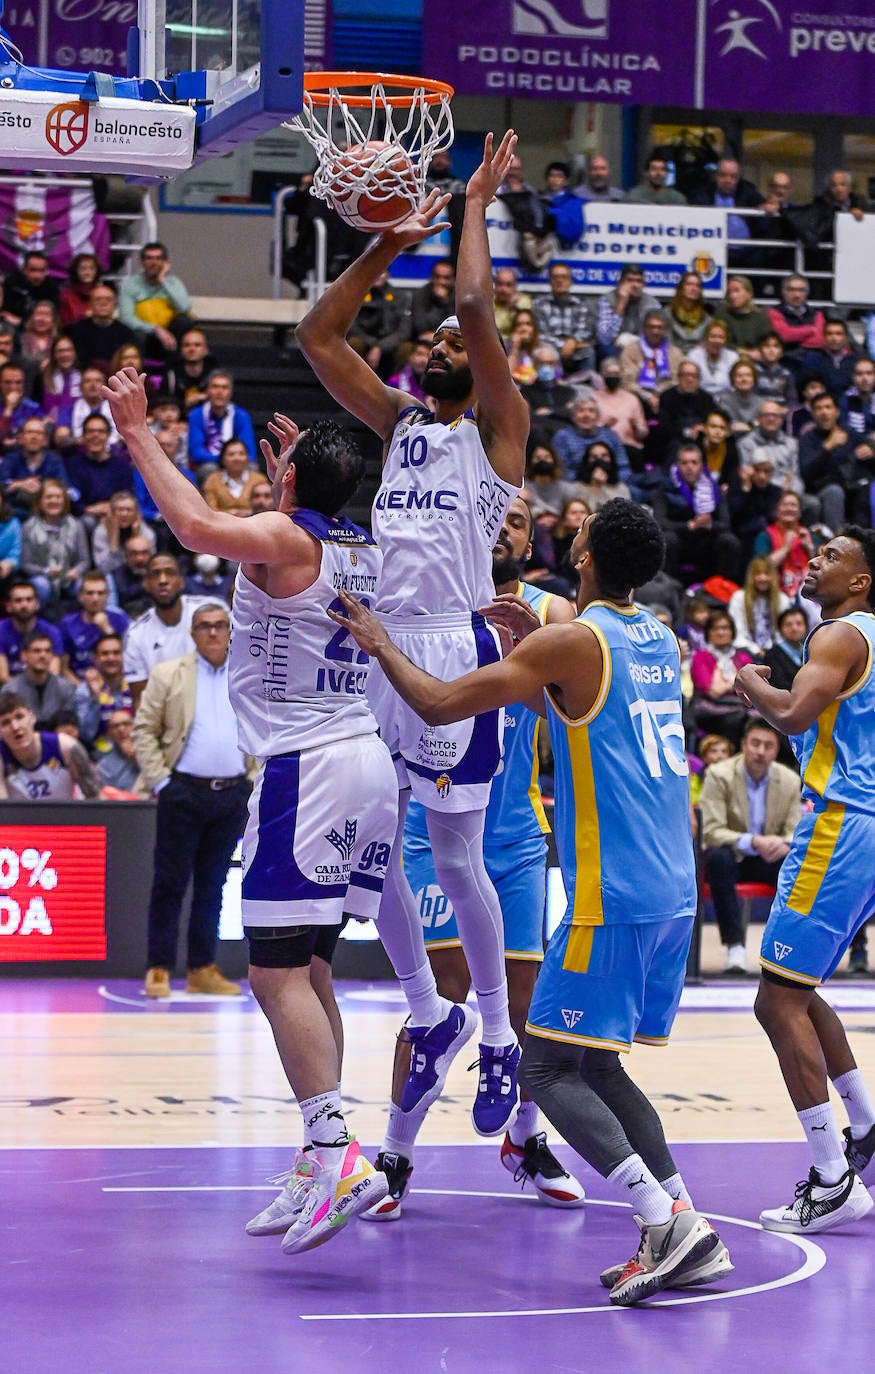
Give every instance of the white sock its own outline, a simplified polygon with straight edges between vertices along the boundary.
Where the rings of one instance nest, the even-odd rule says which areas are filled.
[[[521,1099],[514,1119],[507,1132],[513,1145],[523,1146],[527,1140],[536,1134],[538,1123],[538,1108],[535,1102]]]
[[[410,1024],[417,1027],[434,1025],[446,1017],[452,1004],[439,995],[431,966],[426,958],[425,964],[408,977],[398,978],[410,1010]]]
[[[330,1164],[336,1162],[336,1155],[344,1152],[350,1140],[342,1110],[340,1095],[336,1090],[314,1096],[299,1103],[304,1122],[304,1147],[312,1146],[317,1149],[324,1163]]]
[[[854,1069],[832,1080],[834,1085],[844,1104],[848,1115],[852,1136],[856,1139],[863,1138],[875,1124],[875,1110],[860,1070]]]
[[[676,1173],[666,1179],[661,1181],[661,1187],[675,1200],[679,1199],[685,1201],[692,1209],[693,1205],[692,1200],[680,1173]]]
[[[813,1162],[823,1183],[828,1187],[837,1183],[847,1171],[842,1139],[836,1124],[831,1104],[826,1102],[797,1113],[812,1153]]]
[[[438,884],[452,904],[482,1019],[482,1043],[494,1047],[512,1045],[517,1041],[508,1013],[503,920],[498,898],[483,862],[483,834],[485,811],[472,811],[446,814],[428,810],[427,821]]]
[[[410,1112],[404,1113],[398,1105],[390,1102],[389,1117],[382,1147],[383,1151],[395,1153],[405,1157],[412,1165],[416,1139],[427,1114],[427,1108],[419,1107]]]
[[[624,1201],[631,1203],[634,1211],[649,1225],[661,1225],[669,1221],[672,1215],[673,1200],[647,1168],[639,1155],[633,1153],[608,1175],[608,1181],[617,1189]]]

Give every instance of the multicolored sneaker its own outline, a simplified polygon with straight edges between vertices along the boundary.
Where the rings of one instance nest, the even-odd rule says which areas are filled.
[[[854,1139],[850,1128],[844,1128],[843,1133],[846,1141],[845,1155],[848,1166],[856,1172],[867,1187],[875,1186],[875,1167],[871,1167],[875,1153],[875,1127],[874,1125],[862,1139]]]
[[[409,1112],[419,1107],[428,1107],[441,1095],[451,1062],[475,1032],[478,1022],[476,1012],[464,1005],[452,1004],[445,1018],[432,1027],[404,1026],[411,1043],[410,1071],[402,1089],[400,1106],[402,1111]]]
[[[297,1151],[291,1170],[272,1178],[268,1182],[282,1186],[282,1190],[272,1203],[248,1222],[245,1229],[248,1235],[260,1236],[284,1233],[301,1212],[314,1181],[315,1171],[312,1155],[312,1148]]]
[[[382,1221],[394,1221],[401,1217],[401,1202],[413,1171],[411,1164],[406,1157],[394,1152],[381,1151],[377,1156],[374,1165],[376,1170],[386,1175],[389,1189],[388,1195],[361,1214],[363,1220]]]
[[[540,1132],[527,1138],[523,1146],[516,1145],[506,1133],[500,1152],[501,1163],[523,1187],[529,1178],[533,1183],[539,1199],[547,1205],[560,1208],[580,1207],[585,1199],[584,1189],[576,1179],[566,1171],[547,1146],[546,1132]]]
[[[324,1163],[321,1150],[313,1149],[314,1179],[301,1211],[283,1239],[282,1249],[285,1254],[296,1254],[319,1246],[332,1238],[355,1217],[385,1197],[388,1192],[388,1183],[384,1174],[376,1171],[362,1154],[356,1141],[351,1139],[338,1164],[329,1166]]]
[[[478,1087],[471,1115],[474,1129],[478,1135],[488,1137],[503,1134],[513,1119],[519,1102],[517,1074],[521,1056],[521,1048],[518,1042],[501,1047],[479,1044],[479,1058],[469,1067],[469,1071],[476,1068],[479,1072]]]
[[[728,1250],[721,1239],[716,1247],[705,1259],[682,1268],[663,1286],[667,1289],[682,1289],[714,1283],[734,1271]],[[600,1275],[600,1281],[605,1288],[609,1289],[613,1288],[630,1261],[607,1268]]]
[[[664,1224],[648,1225],[638,1216],[634,1219],[641,1228],[642,1235],[637,1255],[626,1264],[611,1288],[610,1299],[614,1305],[630,1306],[650,1298],[667,1286],[679,1272],[703,1261],[717,1249],[720,1239],[706,1218],[695,1212],[682,1199],[673,1203],[671,1218]]]
[[[758,1219],[765,1230],[803,1234],[813,1234],[859,1220],[869,1212],[875,1205],[862,1180],[851,1167],[836,1184],[828,1185],[822,1183],[816,1167],[812,1165],[808,1178],[797,1183],[794,1200],[782,1208],[764,1210]]]

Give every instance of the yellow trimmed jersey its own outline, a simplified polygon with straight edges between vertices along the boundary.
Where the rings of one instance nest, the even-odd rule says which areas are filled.
[[[875,678],[873,674],[873,645],[875,641],[875,614],[855,611],[842,619],[856,628],[863,635],[868,647],[867,661],[859,680],[835,699],[803,734],[791,737],[790,742],[800,766],[805,799],[833,802],[875,815]],[[826,621],[814,628],[806,643],[802,661],[807,661],[810,641]]]
[[[682,717],[679,652],[674,634],[647,611],[597,600],[587,606],[576,621],[596,634],[604,660],[599,693],[587,716],[571,720],[547,691],[548,721],[554,757],[556,842],[568,903],[565,921],[585,926],[660,921],[692,915],[696,909],[696,881],[690,821],[689,782]]]

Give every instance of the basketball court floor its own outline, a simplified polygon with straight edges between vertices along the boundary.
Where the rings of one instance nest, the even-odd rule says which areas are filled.
[[[82,1374],[197,1374],[201,1371],[355,1371],[359,1374],[522,1374],[523,1370],[564,1374],[662,1364],[675,1374],[734,1371],[748,1360],[792,1362],[795,1374],[819,1370],[831,1354],[847,1369],[870,1369],[875,1331],[871,1290],[875,1213],[849,1229],[809,1239],[762,1232],[756,1221],[760,1209],[787,1201],[807,1169],[806,1150],[769,1049],[751,1014],[755,980],[708,979],[687,991],[669,1049],[633,1051],[629,1068],[658,1104],[696,1204],[711,1216],[730,1248],[736,1271],[714,1288],[665,1293],[639,1309],[613,1309],[598,1282],[600,1268],[628,1257],[638,1244],[630,1210],[612,1199],[603,1181],[559,1144],[555,1148],[588,1190],[583,1208],[564,1212],[542,1206],[499,1165],[498,1144],[474,1138],[467,1114],[474,1088],[464,1051],[425,1127],[402,1217],[389,1225],[356,1221],[328,1245],[293,1259],[282,1256],[279,1238],[249,1239],[243,1225],[277,1191],[265,1180],[288,1166],[300,1119],[277,1063],[269,1030],[249,994],[231,1003],[176,995],[169,1004],[146,1003],[138,983],[5,980],[0,1001],[0,1047],[4,1069],[0,1101],[0,1349],[7,1374],[53,1374],[64,1365]],[[339,990],[348,1035],[343,1084],[351,1127],[372,1154],[381,1142],[392,1043],[403,1012],[395,985],[344,983]],[[875,982],[837,980],[830,994],[846,1021],[863,1070],[875,1083]]]

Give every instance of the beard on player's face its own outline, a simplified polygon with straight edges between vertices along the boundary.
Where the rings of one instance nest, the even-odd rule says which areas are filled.
[[[522,580],[523,569],[521,561],[505,548],[498,544],[493,550],[492,557],[492,579],[495,587]]]
[[[421,381],[423,391],[438,400],[457,401],[464,399],[473,389],[473,378],[470,368],[467,364],[453,371],[448,364],[433,365],[431,358]]]

